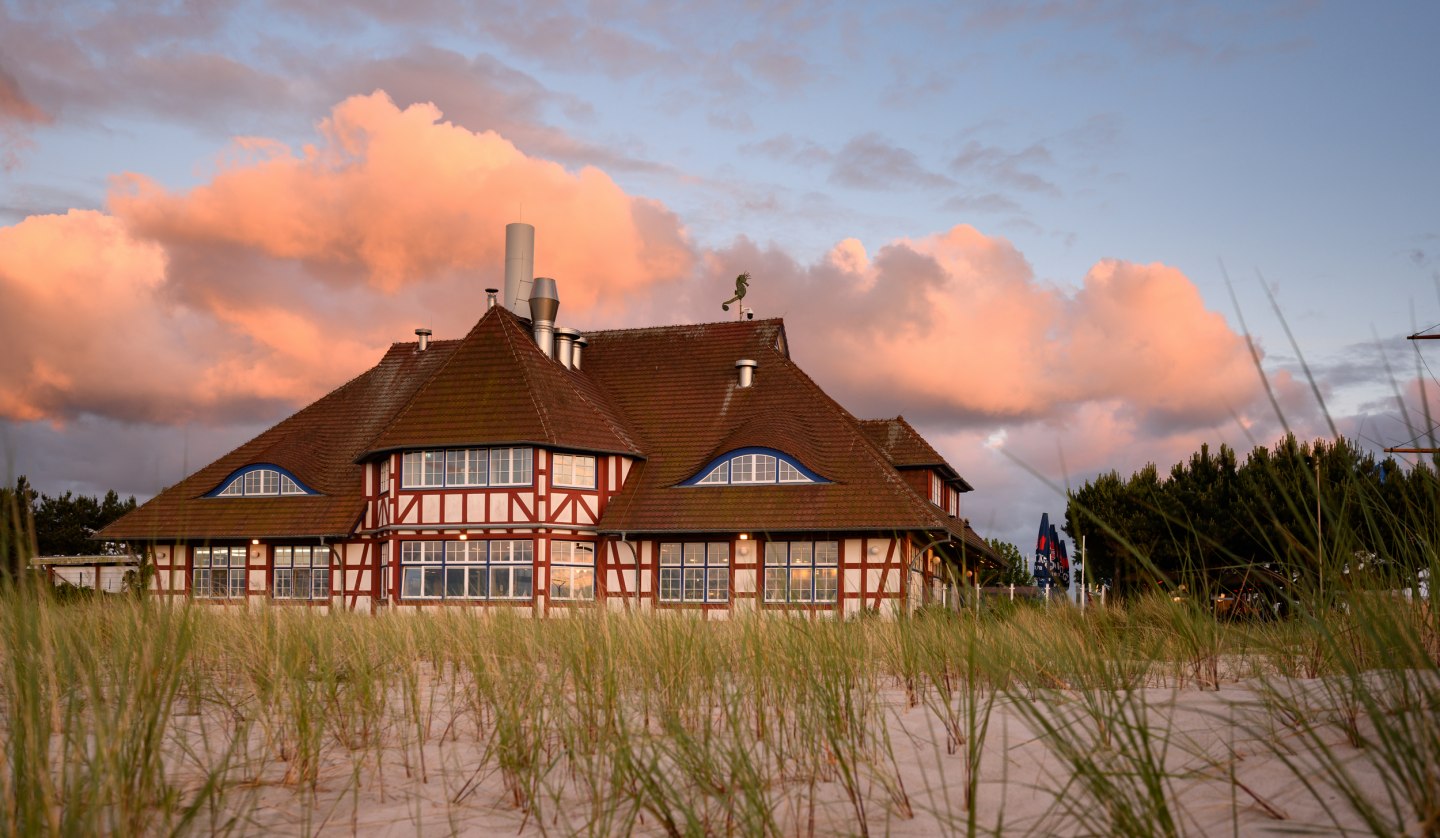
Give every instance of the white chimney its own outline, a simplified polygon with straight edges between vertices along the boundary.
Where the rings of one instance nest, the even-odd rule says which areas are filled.
[[[497,301],[498,289],[492,288],[486,288],[486,309],[488,310],[496,307]]]
[[[546,277],[535,278],[528,301],[529,312],[531,316],[534,337],[539,348],[546,357],[554,358],[554,322],[559,306],[558,291],[554,279]]]
[[[425,328],[417,328],[414,333],[417,337],[417,351],[423,352],[427,350],[432,332],[432,330]]]
[[[572,351],[571,368],[576,370],[580,370],[582,365],[582,351],[588,344],[588,340],[583,334],[576,337]]]
[[[504,305],[517,315],[524,317],[530,314],[526,306],[532,290],[534,263],[534,226],[523,223],[511,223],[506,225],[506,253],[504,295]]]
[[[753,382],[754,371],[758,366],[758,362],[750,359],[744,359],[736,361],[735,365],[738,371],[738,383],[740,388],[747,388],[751,386]]]
[[[579,334],[577,330],[561,327],[554,330],[555,344],[555,358],[562,367],[569,369],[573,367],[573,351],[574,343]]]

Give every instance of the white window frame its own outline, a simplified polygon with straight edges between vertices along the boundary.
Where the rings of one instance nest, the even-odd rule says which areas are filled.
[[[401,488],[407,490],[528,486],[533,483],[533,449],[529,447],[425,449],[404,452],[401,457]]]
[[[557,540],[550,543],[549,599],[563,601],[592,601],[596,599],[597,581],[596,546],[594,542]]]
[[[663,603],[686,604],[721,604],[730,602],[730,544],[726,542],[663,542],[659,548],[659,583],[657,587],[657,599]]]
[[[597,457],[590,455],[554,453],[551,459],[551,482],[554,487],[594,489],[596,485],[596,477]]]
[[[214,497],[269,497],[303,495],[311,494],[290,477],[277,469],[267,468],[255,468],[232,477],[222,490],[216,493]]]
[[[689,486],[736,485],[813,484],[823,482],[807,475],[800,467],[776,453],[752,452],[731,455],[717,463],[699,479],[692,479],[684,484]]]
[[[272,548],[272,595],[274,599],[305,601],[328,601],[331,597],[331,563],[330,548],[326,546],[302,545],[278,545]]]
[[[462,600],[469,601],[534,600],[533,543],[527,539],[512,540],[404,540],[400,542],[401,585],[399,598],[404,601],[429,601]]]
[[[839,599],[839,541],[772,541],[765,544],[763,588],[764,603],[774,605],[834,605]]]
[[[248,548],[243,546],[230,547],[192,547],[191,566],[191,594],[192,598],[215,599],[238,599],[247,596],[248,568]],[[216,563],[223,556],[223,563]]]

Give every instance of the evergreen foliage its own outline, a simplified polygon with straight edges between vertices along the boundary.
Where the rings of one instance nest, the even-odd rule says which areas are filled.
[[[1384,562],[1417,564],[1440,544],[1440,484],[1433,464],[1404,467],[1391,457],[1380,461],[1347,438],[1302,443],[1289,434],[1271,447],[1257,446],[1242,462],[1228,445],[1213,451],[1207,444],[1164,475],[1151,463],[1125,479],[1113,470],[1086,483],[1068,498],[1064,530],[1076,541],[1086,536],[1091,579],[1110,580],[1119,593],[1133,593],[1160,585],[1176,585],[1190,574],[1213,581],[1243,569],[1267,569],[1288,580],[1314,576],[1322,561],[1350,579]],[[1421,567],[1393,568],[1413,575]]]

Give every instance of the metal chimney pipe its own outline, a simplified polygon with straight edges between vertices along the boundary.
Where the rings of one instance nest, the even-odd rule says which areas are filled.
[[[754,371],[758,366],[758,362],[750,359],[742,359],[734,363],[738,371],[738,384],[740,388],[747,388],[751,386],[753,382]]]
[[[531,316],[533,333],[537,345],[546,357],[554,358],[554,322],[559,306],[558,290],[554,279],[546,277],[537,277],[534,282],[528,301],[529,312]]]
[[[571,369],[580,370],[582,366],[582,351],[588,344],[588,340],[583,334],[576,337],[572,351],[571,364]]]
[[[492,288],[486,288],[486,309],[488,310],[496,307],[497,301],[498,289]]]
[[[425,328],[417,328],[414,332],[418,339],[417,346],[417,351],[423,352],[427,350],[432,332],[432,330]]]
[[[534,263],[534,226],[523,223],[511,223],[506,225],[506,254],[504,292],[504,305],[517,315],[523,317],[529,314],[526,305],[532,291]]]
[[[554,333],[555,339],[556,360],[563,368],[570,369],[573,365],[573,350],[575,339],[580,335],[576,329],[563,328],[556,328]]]

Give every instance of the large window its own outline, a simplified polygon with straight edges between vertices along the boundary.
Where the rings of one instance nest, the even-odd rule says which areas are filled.
[[[834,541],[797,542],[767,542],[765,555],[764,598],[768,603],[832,603],[836,601],[838,592],[838,543]]]
[[[241,547],[194,547],[192,561],[192,596],[207,598],[237,598],[246,596],[246,574],[247,548]]]
[[[723,603],[729,600],[729,544],[724,542],[709,543],[662,543],[660,550],[659,598],[661,602],[706,603]]]
[[[330,596],[330,555],[328,546],[278,546],[274,548],[273,571],[273,596],[277,599],[328,600]]]
[[[552,541],[551,546],[549,598],[553,600],[594,600],[596,593],[595,576],[596,572],[595,557],[595,546],[592,542]]]
[[[494,541],[406,541],[401,543],[401,599],[530,599],[533,595],[533,546],[530,540],[498,540]]]
[[[770,449],[750,449],[731,453],[717,461],[712,461],[698,476],[686,481],[681,485],[743,485],[766,484],[801,484],[826,482],[823,478],[805,468],[789,456]]]
[[[533,449],[526,447],[510,448],[481,448],[414,451],[404,453],[402,460],[402,486],[408,489],[425,488],[505,486],[529,485],[532,481]]]
[[[552,458],[552,483],[556,486],[593,489],[596,485],[596,460],[595,456],[565,454],[556,453]]]
[[[229,477],[220,487],[210,493],[210,497],[268,497],[287,495],[306,495],[315,493],[302,486],[290,476],[275,468],[265,468],[247,467]]]

